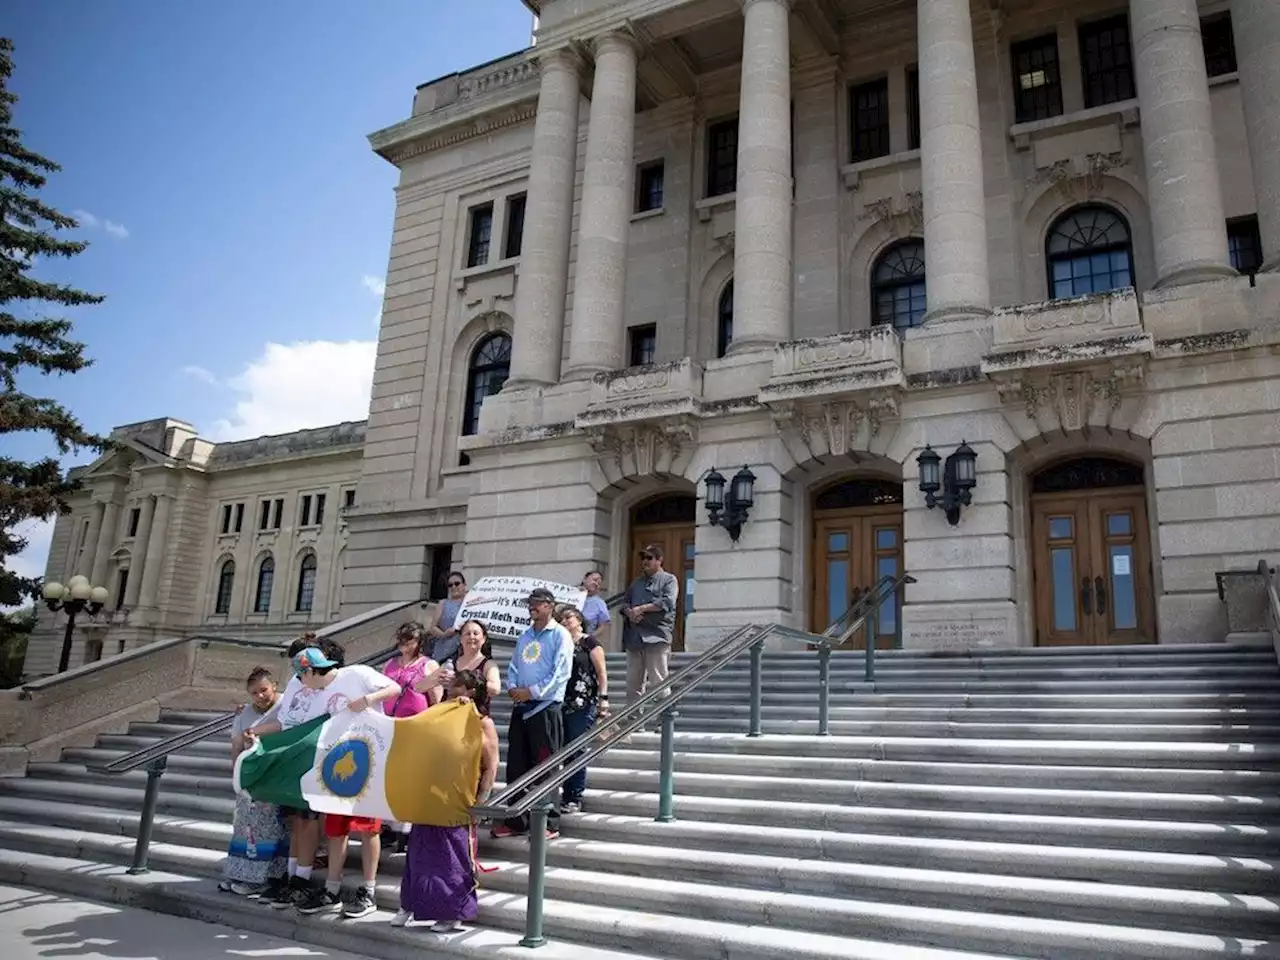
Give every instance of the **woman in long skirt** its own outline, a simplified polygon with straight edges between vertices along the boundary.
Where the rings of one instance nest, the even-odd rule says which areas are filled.
[[[289,852],[289,832],[283,808],[273,804],[256,802],[246,796],[237,796],[232,835],[223,869],[223,879],[219,886],[221,890],[243,896],[259,896],[269,892],[274,894],[276,886],[286,882]],[[245,748],[245,731],[259,723],[273,719],[279,696],[278,684],[268,669],[260,666],[250,673],[246,685],[250,699],[238,715],[232,729],[232,762]]]
[[[476,845],[475,824],[445,827],[416,824],[411,829],[400,895],[401,908],[392,921],[393,926],[404,926],[410,921],[434,921],[433,931],[443,934],[460,930],[464,921],[473,921],[478,917]],[[465,670],[457,673],[450,686],[449,700],[469,700],[478,708],[483,728],[477,802],[486,800],[496,777],[499,754],[497,731],[487,713],[489,695],[484,674]]]

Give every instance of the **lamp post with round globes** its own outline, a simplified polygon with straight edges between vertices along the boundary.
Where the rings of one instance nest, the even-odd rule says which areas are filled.
[[[105,587],[92,587],[87,577],[76,575],[65,586],[55,582],[45,583],[43,590],[43,599],[50,610],[56,612],[60,609],[68,615],[58,672],[65,672],[68,668],[73,643],[75,622],[78,614],[87,609],[91,616],[96,616],[106,603],[109,595]]]

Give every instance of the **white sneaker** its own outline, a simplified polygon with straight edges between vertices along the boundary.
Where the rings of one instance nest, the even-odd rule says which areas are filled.
[[[392,927],[404,927],[408,925],[411,919],[411,913],[404,909],[399,909],[390,922]]]
[[[462,922],[458,920],[452,921],[439,921],[432,926],[432,932],[443,934],[455,932],[461,932],[463,928]]]

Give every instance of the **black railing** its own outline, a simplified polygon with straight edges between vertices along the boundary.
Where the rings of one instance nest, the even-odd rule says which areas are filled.
[[[565,782],[626,738],[661,715],[660,767],[657,821],[666,823],[674,819],[674,726],[678,702],[745,652],[751,651],[749,737],[761,735],[762,658],[765,641],[773,635],[803,637],[819,648],[821,683],[819,709],[821,732],[825,733],[825,718],[829,711],[829,649],[848,641],[866,624],[868,639],[867,669],[869,682],[874,674],[874,617],[882,604],[915,578],[905,575],[884,578],[859,600],[825,634],[808,634],[778,625],[749,624],[735,630],[682,669],[668,677],[622,711],[594,727],[503,789],[496,795],[471,809],[477,819],[501,820],[529,816],[529,866],[525,934],[520,944],[529,947],[543,946],[543,908],[546,864],[548,800]]]

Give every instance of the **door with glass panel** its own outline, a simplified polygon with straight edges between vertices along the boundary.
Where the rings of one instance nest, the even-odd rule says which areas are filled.
[[[1155,642],[1154,611],[1145,490],[1106,489],[1032,497],[1033,568],[1038,643],[1042,645],[1081,644],[1125,644]]]
[[[814,594],[811,606],[811,629],[819,633],[836,621],[884,576],[897,576],[901,569],[902,515],[900,510],[851,510],[816,516],[814,526]],[[892,596],[881,606],[876,619],[876,648],[893,648],[897,643],[898,600]],[[865,626],[850,640],[849,647],[866,648]]]

